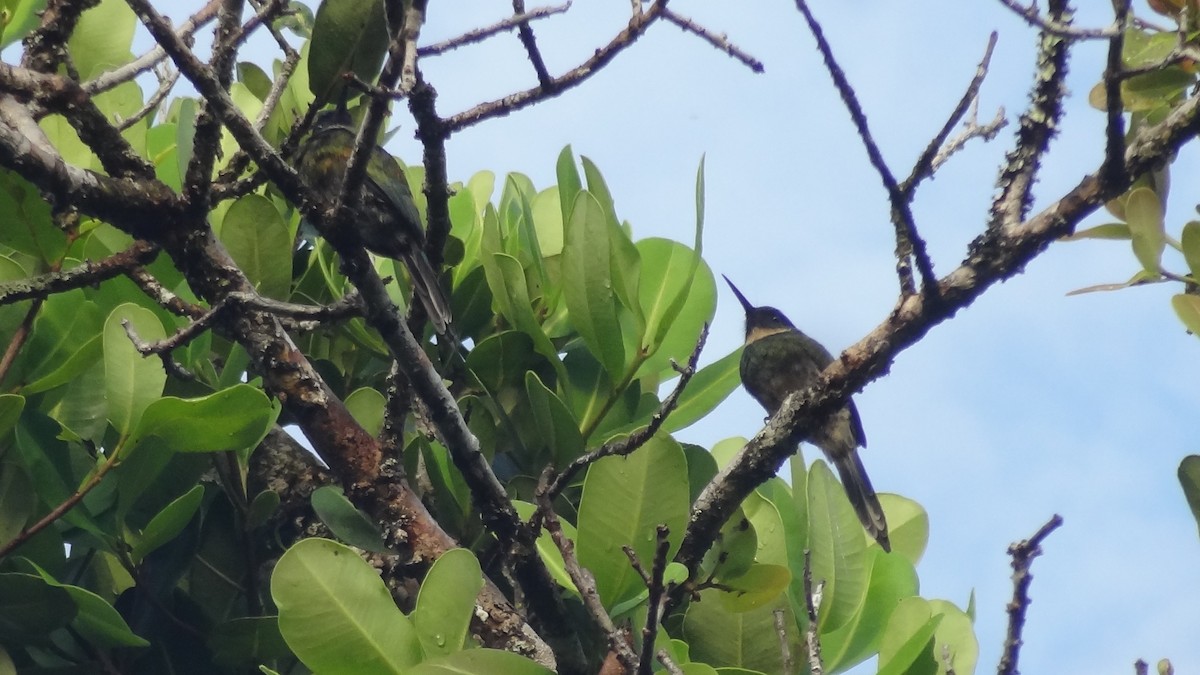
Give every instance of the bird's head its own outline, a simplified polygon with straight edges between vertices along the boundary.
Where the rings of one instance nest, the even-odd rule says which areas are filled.
[[[747,344],[772,334],[797,330],[790,321],[781,311],[773,307],[765,306],[758,307],[751,304],[740,291],[724,274],[723,277],[738,299],[744,310],[746,319],[745,330]]]

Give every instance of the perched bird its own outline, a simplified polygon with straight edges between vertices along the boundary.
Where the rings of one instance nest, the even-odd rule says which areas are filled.
[[[404,261],[409,271],[415,293],[438,333],[443,335],[451,319],[449,304],[439,285],[437,275],[424,252],[424,230],[403,170],[392,155],[376,145],[368,159],[366,176],[356,203],[354,222],[359,240],[372,253]],[[315,118],[312,131],[300,148],[295,161],[296,168],[317,199],[328,205],[337,199],[354,145],[356,130],[344,105],[339,105],[337,109],[321,112]]]
[[[746,312],[745,344],[740,363],[740,371],[743,387],[772,415],[779,409],[789,394],[810,388],[833,358],[828,350],[795,327],[777,308],[753,306],[729,279],[724,277]],[[812,432],[807,440],[817,446],[836,467],[849,500],[865,529],[886,552],[891,550],[884,513],[856,449],[866,445],[865,434],[853,401],[849,401],[845,407],[833,414]]]

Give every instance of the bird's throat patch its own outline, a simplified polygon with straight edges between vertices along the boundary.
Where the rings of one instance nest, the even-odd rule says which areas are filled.
[[[746,337],[745,344],[749,344],[769,336],[781,333],[789,332],[791,329],[784,327],[756,327],[749,330]]]

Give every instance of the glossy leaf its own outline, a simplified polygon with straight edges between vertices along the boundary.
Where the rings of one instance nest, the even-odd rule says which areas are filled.
[[[567,407],[555,393],[546,386],[534,372],[528,371],[526,375],[526,392],[530,403],[530,407],[540,432],[539,437],[549,448],[555,465],[561,467],[583,454],[586,448],[576,420]]]
[[[148,407],[129,440],[127,452],[132,452],[145,438],[154,437],[161,439],[174,451],[191,452],[248,451],[262,439],[274,424],[280,409],[260,389],[248,384],[240,384],[200,398],[185,399],[169,396],[157,399]]]
[[[318,8],[314,23],[308,62],[309,88],[318,104],[338,102],[346,85],[341,75],[350,72],[366,82],[373,83],[377,76],[388,45],[388,29],[383,0],[324,0]]]
[[[947,673],[947,657],[954,673],[970,673],[975,671],[979,655],[979,645],[974,632],[973,622],[965,612],[946,600],[930,600],[930,606],[935,616],[942,617],[935,632],[935,653],[939,658],[939,673]]]
[[[0,641],[19,644],[36,639],[43,639],[45,635],[70,623],[75,618],[77,611],[75,603],[63,588],[46,583],[40,576],[20,573],[0,573]]]
[[[382,394],[376,389],[369,387],[364,387],[356,390],[346,397],[345,403],[348,410],[358,423],[372,436],[378,436],[383,426],[386,402]]]
[[[35,569],[45,583],[52,587],[65,590],[77,609],[71,621],[71,627],[94,644],[107,647],[146,647],[151,643],[134,633],[115,608],[95,593],[84,588],[59,582],[46,571],[34,565]]]
[[[812,577],[814,581],[824,581],[825,585],[819,616],[822,633],[836,630],[850,620],[861,604],[867,591],[868,573],[866,554],[867,547],[862,528],[840,484],[835,479],[832,472],[824,462],[819,460],[813,463],[808,476],[809,545],[811,549]]]
[[[360,549],[378,553],[386,552],[379,526],[370,518],[355,507],[344,495],[341,489],[336,486],[326,485],[315,490],[311,496],[312,506],[317,515],[333,534],[345,542]]]
[[[669,527],[674,548],[682,534],[688,515],[688,492],[686,464],[682,450],[676,442],[668,437],[657,435],[635,452],[625,457],[615,456],[604,458],[591,465],[585,480],[579,510],[577,551],[580,563],[594,573],[601,600],[609,607],[644,590],[644,583],[621,550],[622,545],[631,545],[642,560],[654,560],[655,528],[662,523]]]
[[[38,503],[37,494],[29,477],[20,465],[11,461],[0,461],[0,545],[9,542],[20,533],[31,517]]]
[[[410,617],[414,625],[427,659],[460,651],[468,644],[470,623],[473,616],[476,598],[484,583],[481,570],[476,556],[466,549],[452,549],[442,554],[433,564],[421,585],[415,609]]]
[[[929,540],[929,520],[927,512],[915,501],[893,494],[883,493],[878,496],[887,518],[893,555],[904,556],[914,567],[920,562]],[[864,530],[863,534],[868,546],[879,546]]]
[[[390,593],[375,570],[348,547],[326,539],[310,538],[295,544],[280,558],[271,578],[271,595],[279,610],[279,630],[293,651],[307,667],[314,671],[332,675],[363,673],[407,673],[421,658],[421,647],[413,625],[396,607]]]
[[[0,25],[0,49],[3,49],[17,41],[22,39],[39,24],[41,11],[46,7],[46,0],[19,0],[8,7],[11,13],[7,20],[7,25]]]
[[[131,555],[135,562],[140,562],[150,553],[175,538],[187,525],[200,507],[205,489],[200,485],[196,485],[190,490],[170,503],[150,521],[133,547]]]
[[[105,70],[110,70],[132,60],[131,48],[136,22],[135,14],[126,3],[119,0],[104,0],[95,7],[83,13],[70,37],[68,44],[73,64],[83,79],[92,79]]]
[[[160,397],[166,381],[166,375],[161,360],[156,356],[144,357],[136,350],[123,326],[123,321],[128,321],[140,340],[147,343],[165,338],[163,326],[153,312],[129,302],[114,309],[106,321],[103,332],[105,397],[107,401],[107,419],[122,436],[130,434],[137,425],[147,407]]]
[[[881,637],[893,610],[902,600],[917,594],[919,585],[916,571],[912,564],[902,556],[885,554],[877,548],[869,552],[869,558],[872,562],[867,595],[859,611],[854,614],[850,621],[835,631],[822,633],[820,637],[826,665],[831,672],[841,671],[868,658],[878,652]]]
[[[749,611],[776,601],[783,596],[791,581],[791,574],[787,566],[755,563],[743,574],[735,578],[725,579],[722,583],[723,588],[718,597],[723,603],[728,611],[736,613]]]
[[[785,599],[745,612],[729,612],[718,599],[719,591],[711,589],[701,592],[699,601],[694,601],[688,606],[683,625],[683,636],[690,646],[691,659],[716,667],[739,667],[766,673],[784,673],[780,640],[775,621],[775,611],[783,612],[789,651],[793,654],[803,654],[802,639],[797,630],[796,618]]]
[[[1178,476],[1188,505],[1200,528],[1200,455],[1189,455],[1182,460],[1178,469]]]
[[[926,674],[932,675],[938,671],[938,665],[934,654],[933,637],[943,617],[934,614],[929,602],[919,597],[911,597],[902,601],[892,613],[881,642],[879,653],[879,675]]]
[[[1181,249],[1190,272],[1193,277],[1200,278],[1200,221],[1190,221],[1183,226],[1180,241]]]
[[[1147,273],[1158,274],[1161,268],[1161,258],[1166,242],[1162,205],[1158,195],[1148,188],[1137,188],[1129,193],[1126,203],[1126,218],[1130,229],[1134,254]]]
[[[220,232],[220,238],[232,257],[259,293],[270,298],[284,300],[288,298],[292,275],[291,262],[291,247],[292,237],[279,211],[267,198],[257,194],[250,194],[241,197],[232,203],[225,215]]]
[[[1171,297],[1171,301],[1172,307],[1180,320],[1188,330],[1194,335],[1200,336],[1200,296],[1189,294],[1178,294]]]
[[[623,375],[625,359],[609,263],[610,242],[605,214],[596,198],[587,192],[581,192],[576,199],[566,228],[563,255],[563,293],[571,320],[591,352],[597,357],[613,380],[620,380]]]

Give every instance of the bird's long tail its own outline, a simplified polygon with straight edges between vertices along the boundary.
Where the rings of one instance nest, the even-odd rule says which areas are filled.
[[[403,257],[411,276],[415,294],[421,303],[439,335],[444,335],[452,317],[449,303],[442,291],[438,281],[438,277],[425,254],[419,247],[413,247],[409,250],[405,251]]]
[[[833,459],[850,502],[865,529],[879,544],[884,551],[891,552],[885,515],[857,451],[853,449],[847,453]]]

